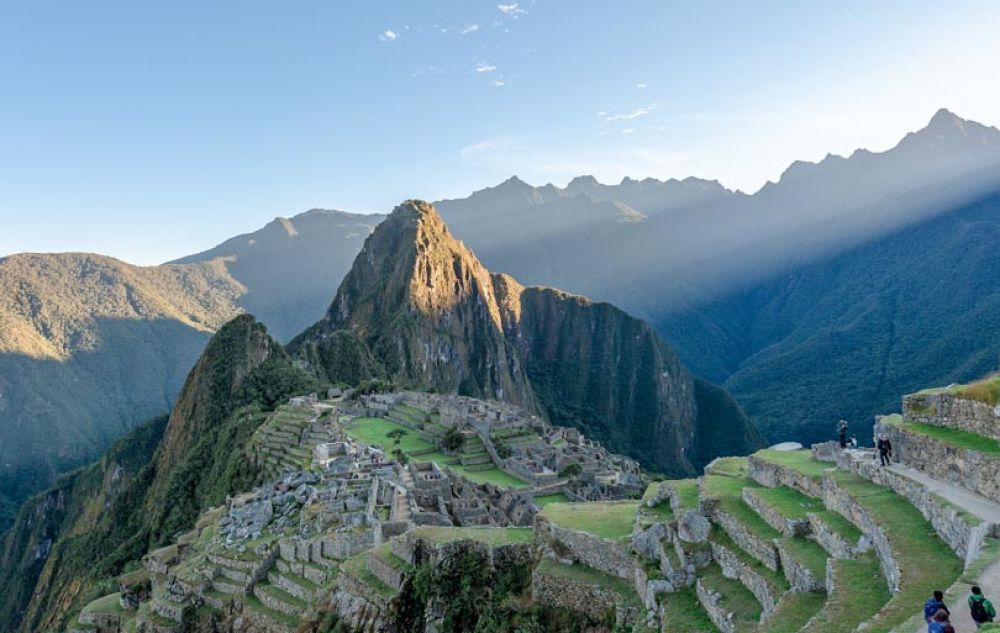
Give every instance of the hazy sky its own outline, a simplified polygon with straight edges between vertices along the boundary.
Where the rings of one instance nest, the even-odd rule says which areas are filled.
[[[564,182],[586,172],[608,182],[630,177],[713,177],[732,188],[753,191],[797,158],[813,160],[859,147],[885,150],[907,131],[922,127],[939,106],[990,125],[1000,123],[1000,2],[881,1],[877,2],[607,2],[573,1],[471,2],[202,1],[136,2],[22,0],[0,3],[0,255],[23,251],[93,250],[147,265],[200,250],[235,234],[255,229],[273,217],[321,206],[361,212],[386,211],[406,197],[459,197],[516,173],[531,183]]]

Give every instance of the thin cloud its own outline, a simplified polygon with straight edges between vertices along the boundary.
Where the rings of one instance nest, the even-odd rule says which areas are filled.
[[[476,72],[481,74],[490,73],[496,70],[497,66],[480,63],[476,68]]]
[[[497,87],[501,87],[506,85],[506,82],[503,80],[493,80],[493,85]]]
[[[648,87],[648,84],[640,82],[641,83],[636,83],[635,86],[638,89],[644,89]]]
[[[627,128],[623,130],[622,129],[622,134],[625,135],[633,134],[636,130],[633,128]]]
[[[641,107],[630,112],[604,116],[604,120],[609,122],[636,119],[648,115],[655,109],[655,105],[652,105]]]
[[[498,4],[497,7],[498,10],[505,15],[514,16],[525,13],[524,9],[520,8],[519,3],[513,3],[509,4]]]
[[[398,38],[398,34],[393,30],[387,29],[379,36],[379,40],[385,42],[394,40]]]
[[[467,35],[476,32],[480,28],[478,24],[471,24],[461,29],[460,34],[463,35]]]

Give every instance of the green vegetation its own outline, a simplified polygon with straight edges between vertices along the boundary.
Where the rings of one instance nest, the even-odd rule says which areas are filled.
[[[120,606],[119,593],[113,593],[98,599],[88,604],[83,610],[94,613],[121,614],[125,610]]]
[[[705,633],[718,631],[701,604],[693,587],[688,587],[672,593],[667,594],[661,599],[664,607],[664,621],[666,625],[664,630],[674,632],[696,632]]]
[[[782,486],[775,488],[761,488],[755,489],[755,494],[763,501],[784,517],[790,519],[806,519],[808,514],[824,510],[824,505],[820,499],[808,496],[788,487]]]
[[[811,572],[814,578],[821,580],[825,578],[828,553],[815,541],[805,538],[786,538],[781,541],[782,545],[794,560]]]
[[[717,564],[713,563],[703,571],[699,578],[705,587],[721,594],[720,606],[732,612],[736,631],[740,633],[753,631],[759,622],[762,612],[762,607],[753,594],[738,580],[727,578],[723,575]]]
[[[360,417],[354,419],[345,429],[346,433],[357,440],[374,445],[378,445],[388,450],[394,443],[393,434],[400,431],[407,433],[400,440],[399,445],[402,451],[409,453],[434,448],[432,443],[415,432],[400,424],[385,418],[376,418]]]
[[[806,449],[791,451],[782,451],[766,449],[755,452],[754,456],[771,463],[781,465],[800,473],[816,479],[820,479],[824,471],[835,466],[830,463],[818,461],[813,458],[810,450]]]
[[[569,498],[562,492],[548,495],[540,495],[534,496],[534,500],[535,504],[542,508],[551,503],[566,503],[570,502]]]
[[[637,607],[641,605],[633,583],[631,581],[604,573],[581,563],[576,563],[572,565],[565,565],[545,557],[536,567],[536,573],[564,578],[583,584],[594,586],[617,593],[627,603]]]
[[[630,538],[638,507],[638,502],[620,501],[608,502],[569,503],[553,503],[544,507],[539,514],[559,526],[588,533],[611,540],[624,541]]]
[[[874,553],[869,552],[855,560],[836,560],[833,564],[834,581],[836,590],[828,596],[826,604],[820,611],[810,627],[810,633],[841,633],[855,630],[857,626],[873,617],[889,600],[891,596]],[[919,610],[919,604],[914,612]]]
[[[847,519],[838,513],[830,510],[823,510],[812,513],[833,532],[839,535],[846,541],[850,543],[856,543],[861,538],[862,534],[861,530]]]
[[[531,543],[533,538],[533,528],[497,528],[485,527],[481,528],[473,527],[439,527],[425,526],[415,528],[411,531],[412,535],[424,538],[439,543],[450,543],[465,540],[471,540],[494,546]]]
[[[682,513],[688,509],[699,510],[699,483],[697,479],[685,479],[683,480],[675,480],[666,482],[676,490],[679,504],[678,513]]]
[[[781,533],[776,530],[766,522],[749,506],[742,500],[742,490],[747,487],[759,490],[763,488],[746,477],[747,469],[747,458],[728,458],[717,462],[710,472],[706,473],[703,482],[704,497],[717,499],[720,510],[732,516],[760,539],[768,541],[781,537]]]
[[[962,398],[979,401],[994,406],[1000,403],[1000,374],[995,374],[967,384],[953,386],[939,390],[951,395]]]
[[[850,495],[870,514],[883,530],[903,571],[900,589],[879,612],[866,628],[867,633],[884,633],[905,620],[920,607],[933,590],[949,585],[961,574],[963,564],[941,540],[933,528],[907,500],[882,487],[849,473],[837,471],[834,475],[837,484]]]
[[[758,633],[797,633],[821,610],[826,603],[827,595],[821,592],[789,592],[780,599],[772,616],[758,628]]]
[[[722,546],[731,552],[746,566],[761,576],[771,589],[774,595],[780,595],[790,589],[789,581],[782,572],[771,570],[755,558],[748,554],[736,545],[724,530],[717,526],[713,526],[708,540]]]
[[[958,449],[969,450],[992,455],[1000,455],[1000,441],[987,437],[955,428],[943,427],[921,423],[904,421],[901,415],[892,415],[883,418],[883,422],[898,427],[902,430],[932,438]]]

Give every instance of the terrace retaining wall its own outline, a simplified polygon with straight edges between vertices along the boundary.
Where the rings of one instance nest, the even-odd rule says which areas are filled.
[[[992,456],[972,450],[957,448],[934,438],[909,431],[899,426],[888,423],[880,418],[876,424],[876,431],[888,435],[894,449],[894,456],[898,461],[928,474],[937,479],[967,488],[996,502],[1000,502],[1000,456]]]
[[[797,490],[809,496],[820,497],[822,493],[822,486],[820,480],[798,472],[790,468],[769,462],[752,455],[748,458],[749,468],[749,474],[752,479],[764,486],[772,488],[782,486],[787,486]]]
[[[1000,440],[1000,406],[993,406],[986,403],[944,393],[923,395],[913,394],[903,397],[903,414],[907,421],[959,429],[993,439]]]
[[[891,546],[884,532],[867,511],[846,491],[839,487],[830,473],[823,476],[823,500],[827,508],[836,512],[847,518],[858,527],[871,542],[890,591],[899,592],[901,574],[899,567],[894,557]]]

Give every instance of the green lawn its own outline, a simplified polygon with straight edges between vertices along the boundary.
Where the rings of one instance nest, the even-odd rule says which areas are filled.
[[[826,594],[819,592],[789,592],[780,599],[772,616],[758,629],[758,633],[797,633],[815,615],[822,609],[826,602]]]
[[[817,512],[825,509],[821,500],[814,497],[807,496],[796,490],[782,486],[771,489],[767,488],[755,489],[755,494],[763,501],[784,517],[790,519],[807,519],[807,513]]]
[[[694,587],[688,587],[676,592],[666,594],[662,596],[661,600],[665,610],[664,621],[669,624],[666,630],[680,632],[717,633],[718,630],[712,622],[698,600]]]
[[[682,513],[689,509],[698,510],[699,506],[699,485],[697,479],[686,479],[684,480],[675,480],[668,482],[677,492],[680,507],[677,511]]]
[[[722,597],[720,605],[732,613],[736,631],[740,633],[753,631],[759,622],[762,612],[762,607],[753,594],[738,580],[727,578],[723,575],[717,564],[713,563],[702,572],[700,579],[706,588],[719,593]]]
[[[819,580],[824,579],[826,574],[826,565],[828,554],[817,542],[806,538],[786,538],[781,541],[783,546],[792,558],[812,573],[813,577]]]
[[[855,560],[836,560],[833,564],[836,591],[828,596],[826,604],[820,611],[810,627],[809,633],[841,633],[855,630],[858,625],[873,617],[890,600],[890,593],[880,569],[878,561],[873,552],[869,552]]]
[[[857,543],[862,535],[861,530],[847,519],[838,513],[830,510],[823,510],[812,513],[832,531],[840,536],[846,541],[850,543]]]
[[[83,611],[96,613],[119,614],[123,613],[124,611],[120,604],[120,593],[114,593],[100,598],[90,603],[84,607]]]
[[[406,432],[400,442],[400,447],[405,453],[435,448],[432,444],[426,440],[416,431],[384,418],[376,418],[360,417],[354,418],[349,426],[345,427],[345,432],[350,436],[360,441],[370,444],[379,444],[384,450],[391,451],[394,445],[394,440],[386,435],[395,430],[402,430]]]
[[[541,509],[551,503],[566,503],[570,502],[569,498],[564,494],[562,492],[548,495],[534,496],[534,501]]]
[[[879,612],[866,629],[866,633],[885,633],[917,612],[933,590],[951,585],[962,572],[963,564],[938,536],[933,528],[907,500],[889,490],[849,473],[838,471],[833,475],[838,485],[852,496],[874,519],[884,532],[903,571],[900,589]]]
[[[439,543],[448,543],[465,540],[472,540],[493,546],[531,543],[533,539],[533,528],[512,528],[442,527],[427,526],[415,528],[409,533]]]
[[[589,533],[606,539],[624,541],[630,538],[639,502],[635,501],[608,501],[606,502],[557,503],[552,503],[544,507],[539,514],[559,526]]]
[[[823,462],[813,459],[811,451],[807,449],[792,451],[782,451],[763,449],[754,454],[754,456],[765,461],[783,466],[818,480],[822,477],[823,471],[834,467],[832,463]]]
[[[958,449],[969,450],[992,455],[1000,455],[1000,441],[990,438],[958,429],[913,422],[906,422],[898,414],[882,418],[883,422],[896,426],[906,431],[935,439]]]
[[[570,565],[564,565],[548,558],[543,558],[535,570],[540,574],[564,578],[584,584],[596,586],[617,593],[626,602],[637,607],[641,605],[633,583],[628,580],[606,574],[581,563]]]

